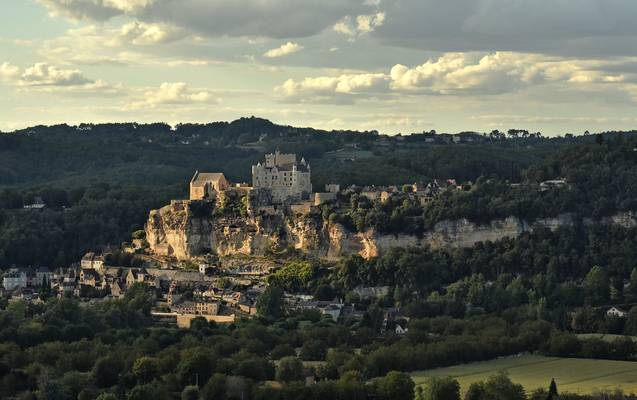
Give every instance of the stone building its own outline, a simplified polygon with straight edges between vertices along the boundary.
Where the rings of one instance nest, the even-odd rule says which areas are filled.
[[[27,275],[25,271],[17,269],[12,269],[5,273],[3,280],[3,285],[4,289],[8,291],[21,288],[27,288]]]
[[[103,256],[98,255],[93,252],[87,252],[83,257],[80,263],[81,269],[94,269],[99,271],[103,269],[104,265],[104,260]]]
[[[284,154],[277,151],[275,153],[266,155],[264,164],[260,162],[256,165],[252,165],[252,185],[255,190],[264,189],[270,192],[273,203],[281,203],[287,201],[308,200],[312,191],[312,187],[310,177],[310,167],[303,157],[299,162],[295,154]]]
[[[225,177],[223,173],[201,173],[197,170],[190,182],[190,200],[195,200],[212,199],[219,193],[226,190],[230,187],[230,183]]]

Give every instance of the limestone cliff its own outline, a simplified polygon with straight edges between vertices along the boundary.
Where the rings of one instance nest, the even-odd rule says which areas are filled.
[[[370,231],[360,233],[350,232],[341,225],[324,222],[319,215],[284,215],[280,213],[269,213],[254,217],[199,215],[193,211],[188,202],[173,201],[169,206],[151,211],[146,227],[147,240],[153,254],[173,256],[181,260],[212,252],[221,256],[234,254],[263,255],[270,250],[290,246],[321,258],[335,259],[344,255],[357,254],[367,258],[379,255],[393,247],[429,246],[434,248],[447,247],[470,247],[476,243],[516,237],[520,234],[542,228],[554,229],[574,223],[570,215],[538,220],[531,223],[514,217],[493,221],[488,224],[480,225],[467,220],[445,221],[439,223],[421,237],[406,235],[385,235]],[[636,216],[628,212],[595,222],[630,227],[637,226]],[[592,220],[583,220],[584,224],[591,224]]]

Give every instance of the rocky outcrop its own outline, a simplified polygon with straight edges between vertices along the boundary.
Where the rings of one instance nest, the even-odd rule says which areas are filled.
[[[523,233],[542,228],[554,230],[574,223],[573,218],[568,215],[528,222],[514,217],[498,220],[482,225],[464,219],[453,221],[442,221],[419,237],[408,235],[385,235],[370,231],[359,233],[351,232],[341,225],[324,222],[319,215],[287,215],[272,213],[255,217],[238,217],[199,215],[192,210],[188,201],[174,201],[168,206],[151,211],[146,227],[146,233],[151,251],[158,255],[173,256],[181,260],[212,252],[220,256],[237,254],[254,255],[264,255],[270,250],[289,246],[321,258],[334,259],[345,255],[358,254],[366,258],[377,256],[394,247],[408,247],[429,246],[433,248],[456,248],[471,247],[477,243],[516,237]],[[615,224],[630,228],[637,226],[635,215],[624,212],[594,223]],[[592,220],[585,220],[581,223],[592,224]]]

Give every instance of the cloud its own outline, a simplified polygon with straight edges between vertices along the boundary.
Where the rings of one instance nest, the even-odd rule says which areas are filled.
[[[19,67],[13,65],[7,62],[3,62],[5,63],[0,64],[0,78],[2,78],[2,80],[10,81],[14,79],[20,75],[20,71]]]
[[[605,61],[564,59],[540,55],[508,52],[494,53],[448,53],[413,67],[397,64],[392,67],[388,73],[372,73],[344,74],[337,76],[310,77],[299,80],[289,79],[279,86],[275,87],[275,93],[286,100],[309,101],[315,96],[319,96],[324,101],[328,96],[357,95],[364,93],[384,93],[395,92],[438,95],[466,95],[499,94],[513,92],[532,86],[549,83],[560,82],[573,85],[594,84],[616,84],[637,78],[632,75],[605,71],[612,70],[615,64],[626,64],[626,60]]]
[[[280,57],[294,53],[299,51],[303,49],[303,47],[297,43],[292,42],[288,42],[278,47],[271,49],[265,52],[263,56],[267,58],[275,58]]]
[[[508,51],[565,55],[581,57],[595,55],[637,55],[637,47],[631,44],[637,40],[637,25],[632,22],[632,16],[637,15],[637,2],[630,0],[459,0],[441,2],[436,0],[384,0],[380,5],[387,16],[383,25],[372,34],[386,44],[441,52],[468,51]]]
[[[81,0],[38,0],[48,8],[53,15],[61,15],[76,19],[86,19],[100,21],[105,21],[119,15],[125,15],[145,22],[164,23],[209,36],[252,36],[278,38],[304,37],[314,35],[331,26],[346,15],[362,15],[372,10],[374,6],[360,0],[323,0],[319,2],[311,0],[231,0]]]
[[[292,79],[286,80],[282,85],[275,87],[275,93],[285,100],[294,100],[312,102],[319,102],[324,100],[324,96],[332,96],[336,94],[348,95],[366,92],[373,92],[379,90],[386,85],[388,78],[387,74],[377,73],[362,73],[360,74],[344,74],[332,77],[323,76],[323,77],[306,78],[300,81],[296,81]]]
[[[196,90],[190,89],[186,83],[182,82],[164,82],[156,89],[146,91],[140,99],[126,104],[124,107],[127,110],[149,108],[156,108],[162,105],[188,104],[199,103],[216,103],[220,99],[213,98],[210,92],[206,90]]]
[[[85,64],[90,65],[105,64],[118,65],[141,64],[159,64],[169,66],[191,64],[201,64],[209,61],[184,58],[173,57],[171,45],[187,37],[188,33],[178,28],[162,24],[149,24],[137,21],[133,21],[116,28],[110,28],[104,25],[88,25],[66,31],[64,35],[55,38],[42,41],[38,49],[41,56],[50,61],[57,64]]]
[[[145,45],[169,43],[184,38],[188,34],[181,29],[164,24],[150,24],[137,21],[133,21],[122,26],[117,40],[129,42],[134,45]]]
[[[472,120],[491,122],[493,124],[534,124],[538,123],[545,124],[564,123],[568,124],[581,123],[608,124],[617,122],[626,123],[637,123],[637,117],[603,117],[581,116],[548,116],[526,115],[489,115],[471,116]]]
[[[47,7],[52,15],[57,16],[65,16],[74,19],[88,19],[104,21],[121,14],[138,12],[144,8],[153,4],[155,0],[37,0]]]
[[[519,54],[507,52],[498,52],[481,56],[464,53],[454,53],[446,54],[435,60],[429,60],[421,65],[411,68],[398,64],[391,68],[390,74],[393,89],[410,91],[424,90],[432,93],[443,94],[451,94],[459,92],[465,92],[500,93],[512,91],[531,84],[540,82],[545,79],[543,66],[538,61],[539,56]]]
[[[370,33],[378,27],[383,25],[385,18],[385,12],[378,12],[374,14],[359,15],[354,18],[347,16],[344,17],[333,26],[333,31],[350,36],[358,36]]]
[[[102,80],[96,80],[87,78],[80,70],[74,69],[66,69],[57,67],[44,62],[40,62],[28,67],[23,70],[9,63],[0,64],[0,77],[6,82],[20,91],[32,91],[52,93],[61,93],[91,95],[114,95],[121,94],[123,89],[121,85],[114,86]]]
[[[86,78],[81,71],[74,69],[60,69],[54,66],[41,62],[25,69],[21,75],[19,80],[19,84],[25,86],[75,86],[88,84],[95,82]]]

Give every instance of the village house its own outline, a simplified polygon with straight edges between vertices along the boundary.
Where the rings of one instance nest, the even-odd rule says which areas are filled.
[[[256,304],[245,299],[242,299],[238,304],[238,306],[239,310],[249,315],[257,315],[257,311]]]
[[[90,268],[83,268],[80,272],[80,276],[79,283],[86,286],[97,287],[101,285],[101,275],[94,269]]]
[[[46,284],[50,285],[53,275],[52,271],[47,267],[41,266],[34,270],[34,282],[30,286],[38,287]]]
[[[561,179],[547,180],[540,183],[540,190],[542,191],[546,191],[552,189],[561,188],[567,186],[567,181],[563,178]]]
[[[174,305],[171,307],[173,311],[179,314],[188,314],[208,316],[217,315],[219,314],[220,305],[218,302],[194,301],[186,301],[179,304]]]
[[[10,291],[20,288],[26,288],[28,284],[27,276],[26,271],[14,268],[6,272],[3,277],[3,286],[5,290]]]
[[[9,301],[10,302],[23,301],[31,303],[41,303],[42,301],[37,293],[35,293],[32,289],[26,288],[20,288],[13,292]]]
[[[78,285],[79,273],[73,268],[69,268],[67,269],[60,269],[54,274],[52,282],[52,288],[58,292],[58,296],[63,296],[67,293],[74,293]]]
[[[148,273],[145,268],[130,268],[126,276],[126,285],[129,287],[133,286],[136,283],[141,283],[149,286],[154,288],[159,287],[159,280],[154,276]]]
[[[109,283],[110,290],[110,294],[112,297],[117,299],[123,297],[125,293],[125,287],[123,283],[119,280],[118,279],[114,279],[113,281]]]
[[[22,207],[25,209],[41,209],[45,207],[46,205],[41,197],[35,197],[32,203],[26,204]]]
[[[614,317],[623,318],[627,317],[628,314],[629,313],[618,307],[614,306],[607,310],[606,315],[609,316]]]
[[[340,185],[336,184],[325,184],[325,192],[318,192],[314,193],[314,206],[318,206],[322,204],[336,199],[337,195],[340,191]]]
[[[296,295],[292,296],[286,296],[287,308],[291,310],[318,310],[321,314],[330,316],[335,322],[339,319],[344,305],[342,302],[330,301],[323,301],[309,300],[314,297],[307,295],[306,296],[300,295]]]
[[[102,270],[104,266],[104,260],[103,256],[96,255],[94,252],[87,252],[83,257],[80,263],[81,269],[87,269]]]

